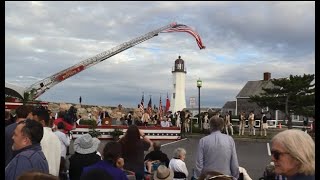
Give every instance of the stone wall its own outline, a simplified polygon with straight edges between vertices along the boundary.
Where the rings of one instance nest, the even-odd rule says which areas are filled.
[[[89,114],[91,114],[92,119],[93,119],[97,120],[100,112],[106,111],[109,114],[112,119],[117,119],[118,121],[121,117],[125,117],[131,110],[133,113],[133,119],[138,118],[140,119],[142,115],[139,110],[138,108],[127,108],[123,107],[119,108],[119,107],[106,106],[88,105],[84,105],[69,103],[59,103],[49,102],[48,107],[54,114],[60,111],[64,111],[69,109],[72,105],[73,106],[77,109],[77,115],[81,115],[82,119],[89,119]]]

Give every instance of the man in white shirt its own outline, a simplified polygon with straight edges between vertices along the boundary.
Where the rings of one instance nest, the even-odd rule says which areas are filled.
[[[59,122],[57,125],[57,130],[54,132],[58,137],[60,141],[61,147],[61,157],[60,168],[60,172],[65,172],[66,170],[65,165],[67,150],[68,146],[69,148],[70,143],[70,139],[68,135],[64,133],[64,131],[65,127],[63,122]]]
[[[168,119],[163,119],[160,123],[161,127],[170,127],[170,125],[168,121],[166,120]]]
[[[33,120],[38,121],[43,125],[43,137],[40,143],[41,145],[42,150],[47,160],[49,167],[49,173],[55,176],[59,176],[60,163],[61,157],[61,146],[60,141],[57,135],[53,133],[51,128],[49,126],[49,121],[50,117],[48,111],[44,107],[40,106],[35,108],[32,113],[33,115]]]

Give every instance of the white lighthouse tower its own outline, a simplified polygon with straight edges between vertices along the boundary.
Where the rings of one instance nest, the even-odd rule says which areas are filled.
[[[175,61],[173,69],[172,67],[173,81],[173,92],[171,98],[171,104],[170,109],[173,113],[179,111],[184,110],[182,109],[186,108],[185,88],[185,77],[186,73],[184,61],[182,60],[180,56]]]

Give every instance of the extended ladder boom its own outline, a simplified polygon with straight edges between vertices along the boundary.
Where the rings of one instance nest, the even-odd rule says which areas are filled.
[[[26,89],[25,94],[27,94],[28,95],[30,100],[34,100],[46,91],[55,85],[61,82],[82,71],[111,57],[119,53],[136,45],[154,37],[155,36],[157,36],[160,32],[170,28],[176,25],[178,23],[174,22],[173,23],[150,32],[144,35],[127,42],[121,44],[109,50],[103,52],[97,55],[90,58],[86,59],[79,63],[59,72],[42,80],[35,83]]]

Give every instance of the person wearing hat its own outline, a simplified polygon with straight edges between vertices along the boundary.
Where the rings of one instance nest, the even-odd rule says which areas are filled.
[[[89,134],[84,134],[76,139],[74,142],[74,148],[75,154],[72,155],[69,160],[70,164],[69,169],[69,174],[70,180],[79,180],[82,173],[84,167],[94,164],[102,159],[101,158],[97,153],[97,150],[100,143],[100,140],[96,138],[91,138],[93,137]]]
[[[100,169],[104,171],[110,175],[114,180],[128,180],[128,179],[125,173],[121,167],[117,168],[118,163],[122,160],[121,164],[122,168],[124,163],[123,158],[121,158],[121,156],[122,148],[120,143],[115,141],[111,141],[106,144],[103,150],[103,160],[101,160],[94,164],[83,168],[83,172],[81,176],[81,178],[87,174],[91,171],[96,169]]]
[[[173,180],[174,174],[173,170],[172,170],[168,168],[164,165],[160,165],[157,169],[157,171],[155,171],[153,178],[155,180]]]

